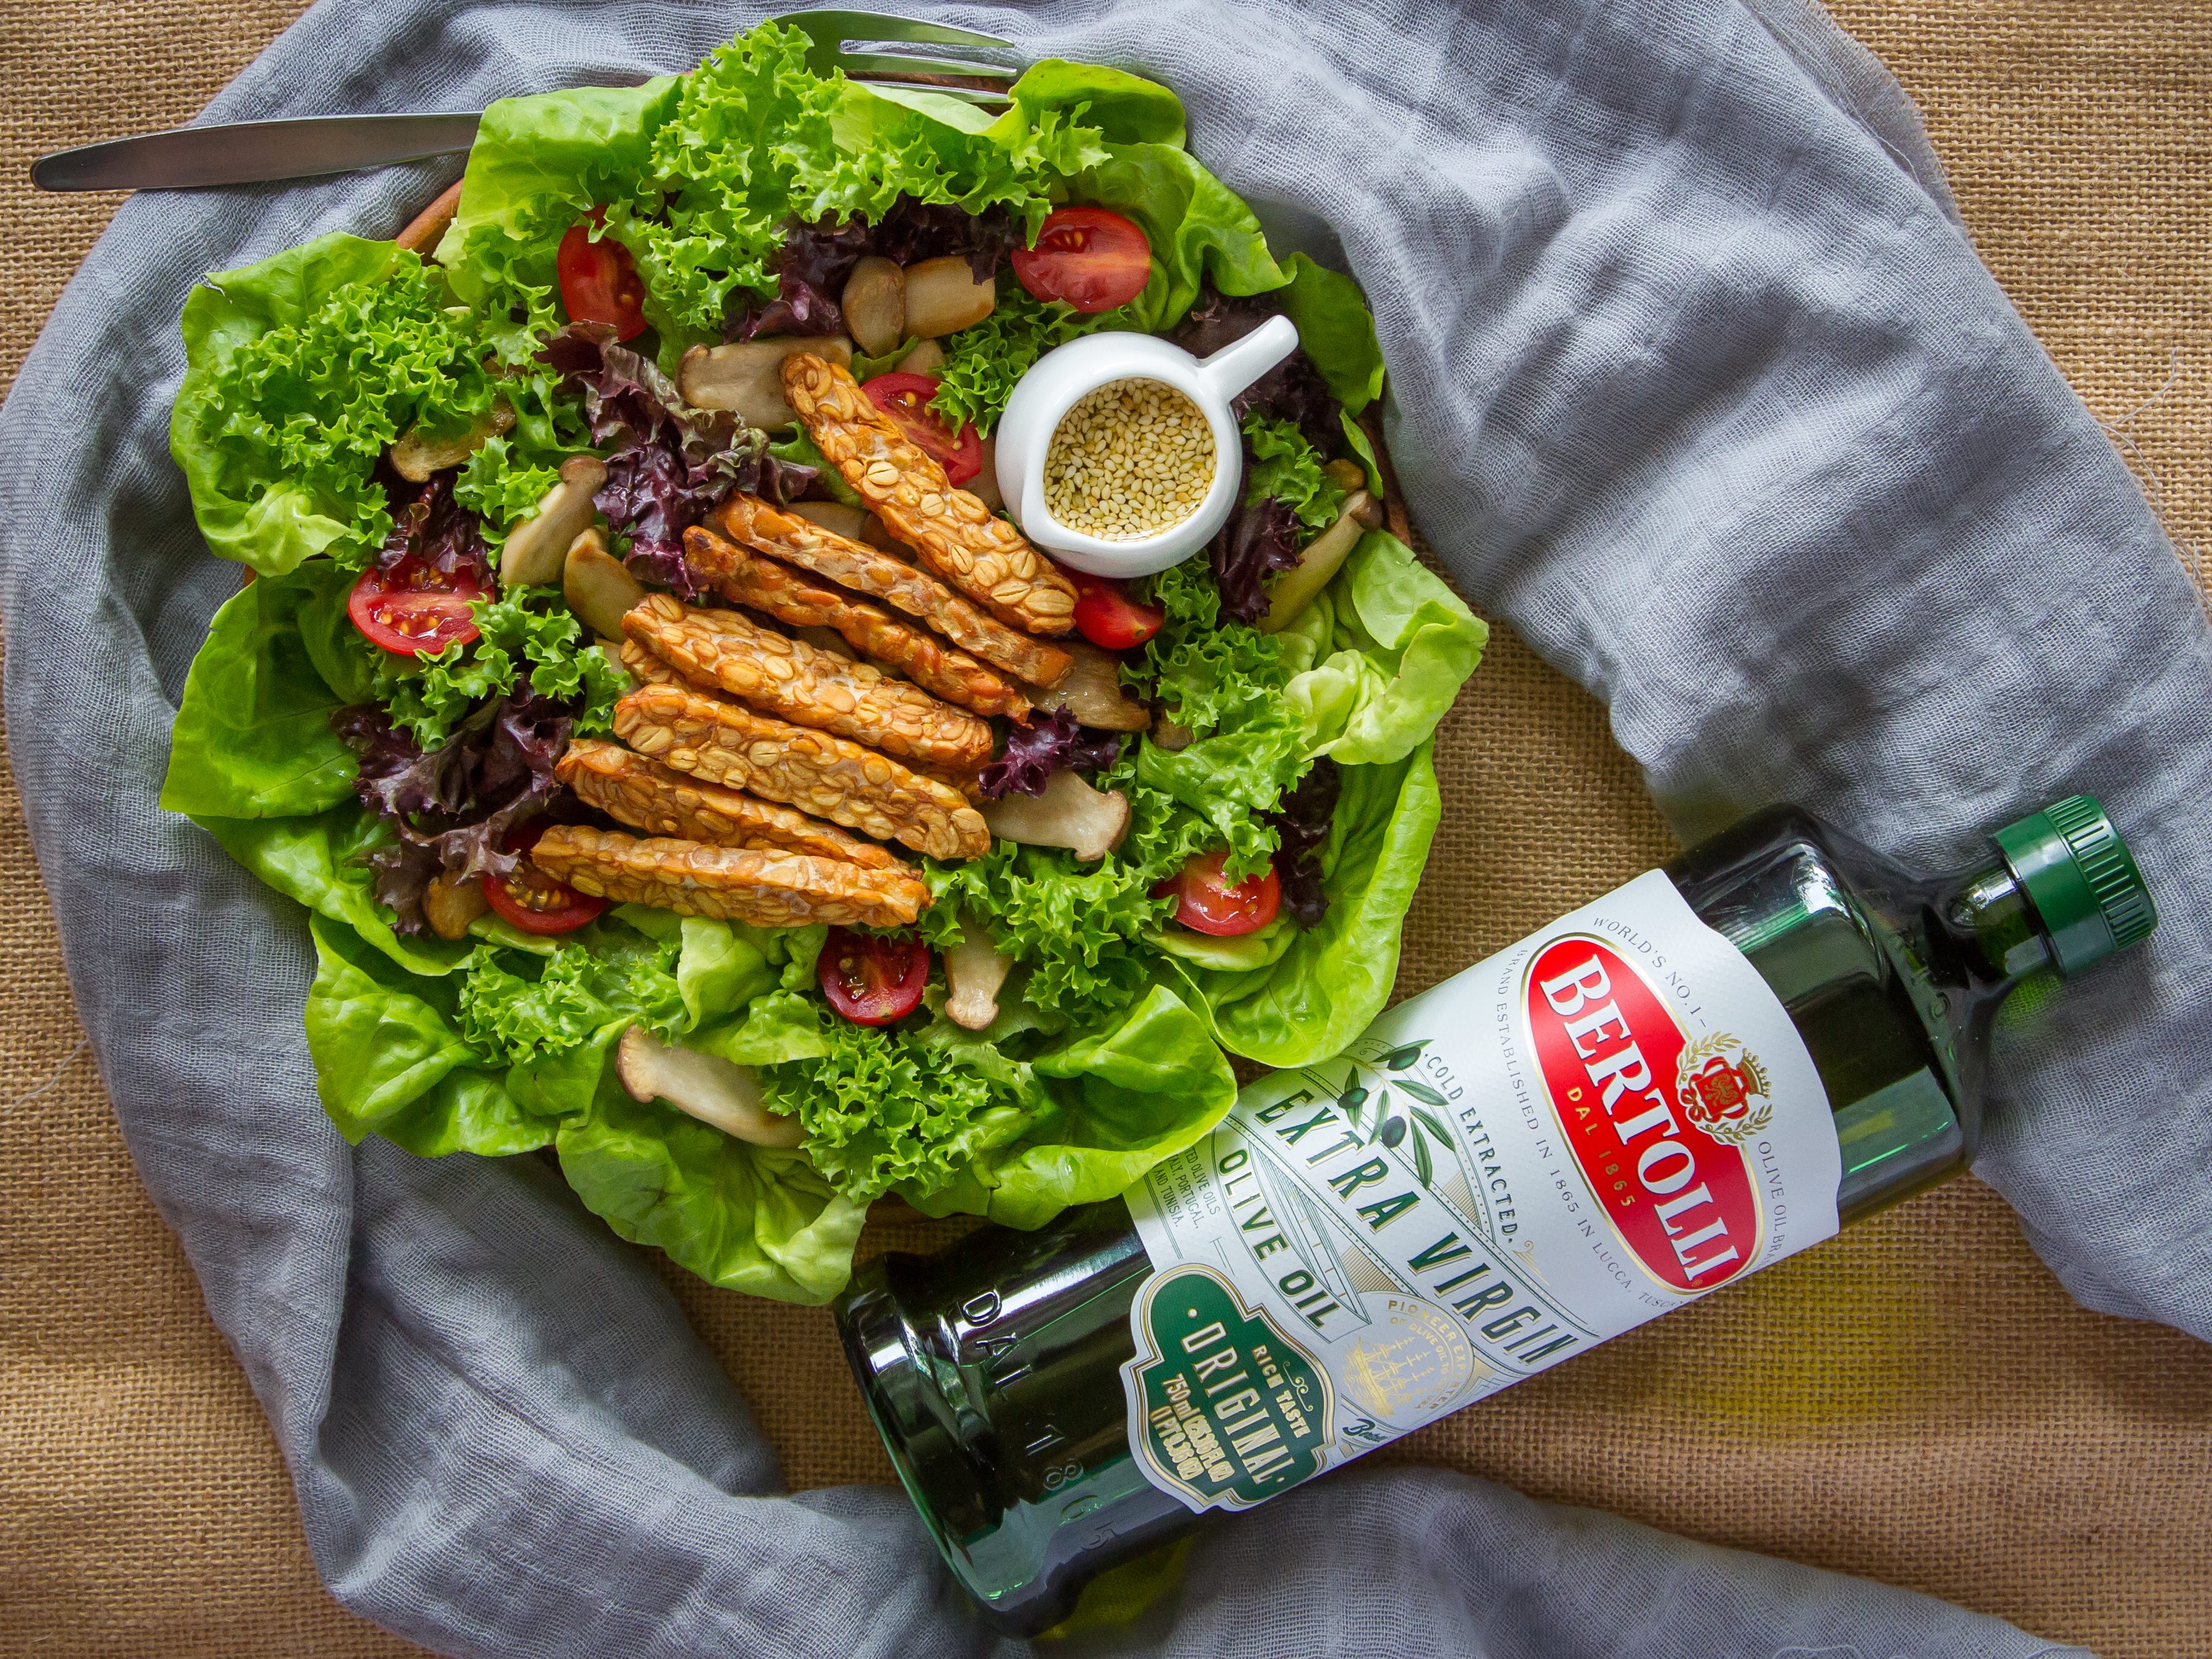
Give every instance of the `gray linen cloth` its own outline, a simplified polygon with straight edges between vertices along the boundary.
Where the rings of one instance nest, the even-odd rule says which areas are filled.
[[[1983,1170],[2019,1206],[2044,1257],[2085,1304],[2212,1336],[2212,1034],[2206,1028],[2212,754],[2205,622],[2136,486],[1972,253],[1912,112],[1887,75],[1803,0],[1519,0],[1304,9],[1287,0],[1127,1],[945,13],[1046,52],[1127,64],[1170,82],[1189,104],[1196,149],[1294,246],[1345,259],[1372,295],[1397,395],[1394,441],[1410,495],[1470,595],[1611,704],[1616,732],[1686,836],[1772,799],[1795,799],[1923,867],[1959,860],[1981,829],[2077,787],[2100,793],[2136,845],[2166,915],[2154,944],[2081,985],[2004,1057]],[[313,184],[130,200],[61,302],[0,418],[7,708],[15,763],[83,1015],[134,1156],[276,1429],[321,1573],[347,1606],[445,1653],[475,1655],[970,1655],[989,1650],[899,1492],[860,1487],[782,1498],[773,1453],[664,1290],[534,1159],[416,1161],[375,1140],[349,1151],[318,1109],[299,1019],[311,963],[303,918],[154,803],[185,666],[238,573],[203,552],[165,444],[181,300],[197,278],[328,230],[393,227],[452,173],[432,166]],[[1863,1582],[1702,1547],[1443,1474],[1351,1471],[1201,1535],[1183,1584],[1135,1626],[1070,1643],[1080,1653],[1561,1656],[2024,1655],[2052,1650],[2005,1625]],[[214,104],[209,118],[477,106],[496,96],[686,64],[753,15],[721,6],[324,0]]]

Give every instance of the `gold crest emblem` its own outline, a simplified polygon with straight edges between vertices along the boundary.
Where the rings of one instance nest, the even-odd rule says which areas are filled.
[[[1676,1097],[1685,1119],[1715,1140],[1739,1148],[1768,1127],[1773,1115],[1768,1081],[1760,1064],[1739,1040],[1725,1033],[1716,1033],[1686,1044],[1678,1063]]]

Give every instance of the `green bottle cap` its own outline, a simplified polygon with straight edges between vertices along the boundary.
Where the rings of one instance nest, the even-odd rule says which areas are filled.
[[[2147,938],[2156,926],[2157,914],[2133,856],[2098,802],[2087,795],[2075,795],[1996,831],[1992,837],[2042,920],[2060,973],[2069,976]]]

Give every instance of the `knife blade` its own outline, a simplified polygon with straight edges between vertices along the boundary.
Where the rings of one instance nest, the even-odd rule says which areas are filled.
[[[184,189],[316,177],[465,151],[475,137],[481,115],[471,112],[370,114],[314,117],[180,128],[79,147],[41,157],[29,169],[34,187],[51,191]]]

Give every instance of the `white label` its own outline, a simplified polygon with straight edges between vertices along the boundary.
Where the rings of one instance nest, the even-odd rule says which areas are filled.
[[[1154,1268],[1132,1309],[1138,1356],[1124,1368],[1133,1447],[1148,1476],[1193,1509],[1246,1507],[1836,1233],[1841,1159],[1827,1097],[1808,1053],[1779,1001],[1748,961],[1696,916],[1662,872],[1652,872],[1385,1015],[1339,1060],[1274,1073],[1249,1087],[1210,1137],[1161,1164],[1126,1195]]]

